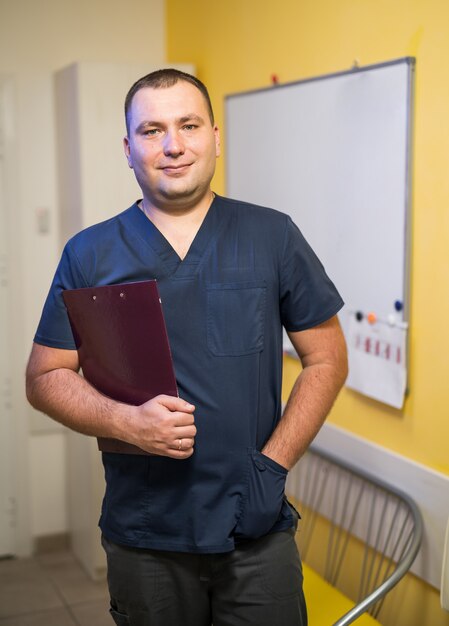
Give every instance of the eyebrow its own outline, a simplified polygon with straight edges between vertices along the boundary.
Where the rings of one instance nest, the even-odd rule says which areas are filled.
[[[201,116],[192,113],[181,117],[176,121],[180,124],[184,124],[188,122],[196,122],[199,124],[204,124],[204,120]],[[135,131],[137,133],[141,132],[149,127],[157,127],[163,125],[160,121],[143,120],[136,128]]]
[[[204,119],[200,116],[196,114],[189,114],[179,119],[180,124],[185,123],[191,121],[195,121],[198,123],[204,123]]]

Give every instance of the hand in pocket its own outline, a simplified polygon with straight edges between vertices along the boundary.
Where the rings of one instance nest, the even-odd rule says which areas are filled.
[[[273,460],[253,448],[249,453],[249,469],[246,492],[243,499],[242,513],[235,529],[235,536],[243,538],[257,538],[268,533],[277,521],[281,512],[284,496],[285,484],[288,471]]]

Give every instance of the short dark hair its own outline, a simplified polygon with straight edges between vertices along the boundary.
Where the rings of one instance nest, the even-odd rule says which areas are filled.
[[[151,88],[155,89],[164,88],[168,88],[173,86],[180,81],[188,82],[196,87],[202,94],[206,102],[207,107],[211,123],[214,124],[214,116],[210,97],[206,86],[199,79],[188,73],[172,68],[166,68],[154,71],[144,76],[135,82],[127,93],[125,100],[125,118],[127,130],[129,133],[129,112],[134,95],[140,90],[144,88]]]

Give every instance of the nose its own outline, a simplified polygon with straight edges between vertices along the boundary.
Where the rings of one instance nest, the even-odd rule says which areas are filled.
[[[183,154],[185,150],[184,144],[180,135],[176,132],[167,132],[164,139],[164,144],[163,146],[165,155],[175,157],[179,156]]]

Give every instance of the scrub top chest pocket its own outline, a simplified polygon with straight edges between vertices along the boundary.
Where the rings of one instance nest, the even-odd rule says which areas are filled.
[[[207,343],[212,354],[216,356],[244,356],[262,351],[264,344],[264,333],[266,286],[264,280],[239,283],[219,283],[209,284],[207,288]]]

